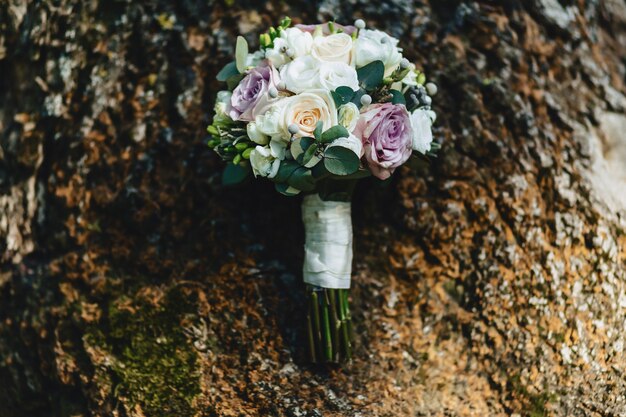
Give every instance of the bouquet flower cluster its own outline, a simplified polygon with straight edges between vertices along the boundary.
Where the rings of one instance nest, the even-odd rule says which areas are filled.
[[[350,206],[352,191],[357,180],[370,176],[385,180],[413,155],[431,155],[439,148],[430,131],[437,115],[431,110],[432,97],[438,91],[434,83],[426,83],[426,76],[404,57],[396,39],[381,31],[366,29],[363,20],[357,20],[353,26],[344,26],[331,22],[318,25],[292,25],[287,17],[279,25],[260,36],[260,50],[251,53],[244,37],[237,38],[236,60],[226,65],[216,77],[226,83],[229,89],[218,92],[213,122],[208,128],[210,146],[228,163],[223,175],[224,184],[236,184],[252,174],[273,181],[278,192],[288,196],[304,193],[302,213],[306,233],[304,275],[309,299],[307,321],[311,358],[315,362],[333,362],[351,357],[351,324],[348,303],[352,256],[352,233]]]

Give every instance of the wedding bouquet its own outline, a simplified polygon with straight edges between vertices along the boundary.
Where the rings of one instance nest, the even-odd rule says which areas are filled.
[[[385,180],[413,155],[429,155],[438,149],[430,131],[436,116],[431,109],[432,97],[438,89],[402,55],[398,40],[381,31],[365,29],[365,23],[359,18],[352,27],[332,23],[291,26],[291,19],[285,18],[279,26],[260,36],[260,50],[251,53],[244,37],[237,37],[236,60],[226,65],[217,75],[217,79],[226,83],[227,89],[218,93],[213,121],[208,130],[210,135],[209,146],[228,163],[223,173],[223,184],[235,184],[252,175],[273,181],[278,192],[288,196],[303,194],[302,211],[305,233],[303,277],[307,287],[307,332],[312,362],[333,362],[351,359],[352,326],[348,302],[352,257],[351,195],[357,180],[370,176]]]

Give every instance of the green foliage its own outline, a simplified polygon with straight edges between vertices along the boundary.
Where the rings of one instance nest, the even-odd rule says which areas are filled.
[[[406,105],[406,101],[404,96],[400,91],[393,89],[392,89],[388,91],[392,96],[392,104],[399,104]]]
[[[236,63],[234,61],[225,65],[218,73],[216,77],[218,81],[223,82],[227,81],[230,77],[235,76],[239,74]]]
[[[368,91],[374,90],[382,83],[385,69],[382,61],[378,60],[370,63],[356,70],[359,82],[362,88]]]
[[[243,182],[249,175],[250,171],[249,167],[244,167],[237,163],[228,163],[225,168],[222,174],[222,184],[226,186],[231,186],[239,184]],[[239,157],[239,161],[242,159]]]
[[[352,88],[345,86],[339,86],[336,90],[331,92],[333,98],[337,107],[350,103],[355,94],[355,92]]]
[[[332,146],[327,148],[324,154],[324,163],[325,167],[330,173],[341,176],[353,174],[358,170],[360,164],[359,157],[350,149],[340,146]]]
[[[323,132],[319,140],[323,143],[330,143],[336,139],[349,136],[349,133],[345,127],[341,125],[336,125]]]

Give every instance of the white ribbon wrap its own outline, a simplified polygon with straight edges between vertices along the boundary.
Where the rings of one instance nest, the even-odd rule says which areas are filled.
[[[302,207],[302,217],[305,228],[305,243],[304,247],[305,253],[303,272],[304,281],[309,284],[332,289],[350,289],[352,259],[353,255],[352,240],[351,202],[322,201],[318,194],[304,196]]]

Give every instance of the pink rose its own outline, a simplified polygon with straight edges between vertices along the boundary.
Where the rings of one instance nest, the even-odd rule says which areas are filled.
[[[279,75],[277,70],[265,61],[255,68],[251,69],[247,75],[243,78],[233,92],[228,110],[228,114],[233,120],[254,121],[256,116],[263,113],[276,99],[269,96],[268,92],[271,87],[275,88],[279,81]]]
[[[412,152],[412,130],[409,113],[404,105],[396,105],[389,103],[369,105],[363,109],[354,131],[354,135],[361,138],[364,148],[364,153],[369,167],[373,175],[383,180],[388,178],[394,171],[398,167],[408,160]]]

